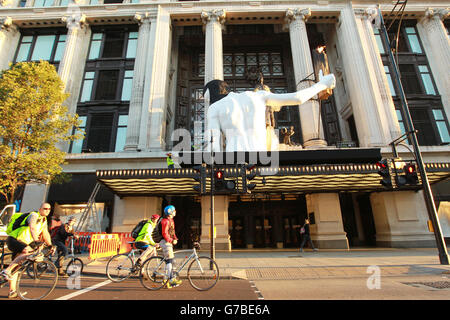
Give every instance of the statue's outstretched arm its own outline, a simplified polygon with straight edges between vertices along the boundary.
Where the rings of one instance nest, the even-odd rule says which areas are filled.
[[[306,89],[301,90],[293,93],[287,93],[279,94],[271,93],[266,96],[266,104],[274,109],[274,111],[279,111],[282,106],[295,105],[300,105],[309,100],[320,92],[327,89],[333,89],[335,86],[335,76],[332,74],[330,74],[322,77],[320,74],[320,81],[312,86]]]

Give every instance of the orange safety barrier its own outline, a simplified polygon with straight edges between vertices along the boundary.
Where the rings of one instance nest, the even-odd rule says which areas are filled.
[[[117,234],[119,238],[120,246],[119,253],[125,253],[131,251],[132,247],[128,242],[132,242],[135,240],[131,237],[131,233],[125,233],[121,232],[123,233],[114,233],[112,234]]]
[[[91,238],[91,242],[90,246],[89,257],[90,259],[94,259],[111,256],[116,255],[120,247],[120,243],[118,234],[93,234]]]

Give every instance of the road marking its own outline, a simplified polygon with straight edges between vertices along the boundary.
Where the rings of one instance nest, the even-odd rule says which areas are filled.
[[[58,300],[68,300],[75,297],[85,293],[91,291],[108,284],[112,282],[111,280],[106,280],[106,281],[96,284],[92,286],[75,292],[62,297],[55,299]]]

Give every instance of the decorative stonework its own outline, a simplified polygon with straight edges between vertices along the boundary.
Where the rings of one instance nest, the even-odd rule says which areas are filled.
[[[310,18],[311,14],[311,9],[309,8],[305,8],[307,9],[288,9],[286,12],[285,19],[288,24],[289,24],[295,20],[300,19],[304,21],[305,22]]]
[[[425,18],[430,19],[437,18],[442,21],[450,16],[450,8],[440,9],[436,9],[428,8],[425,12]]]
[[[157,18],[157,14],[155,13],[146,12],[144,13],[139,13],[139,12],[135,14],[134,19],[134,20],[138,22],[139,25],[150,23],[152,19],[153,20]]]
[[[226,18],[226,11],[223,9],[214,9],[216,10],[208,11],[202,10],[201,15],[202,22],[206,25],[207,24],[211,22],[216,21],[220,23],[222,26],[225,22]]]
[[[68,29],[70,30],[76,28],[76,29],[80,29],[87,26],[86,15],[84,14],[76,13],[69,16],[65,16],[60,19],[65,23],[66,23]]]
[[[0,18],[0,28],[1,30],[10,31],[14,29],[14,30],[16,29],[14,23],[13,25],[13,21],[11,17],[4,17]]]

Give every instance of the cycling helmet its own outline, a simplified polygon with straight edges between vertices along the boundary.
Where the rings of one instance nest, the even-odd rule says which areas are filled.
[[[160,216],[156,214],[152,215],[151,218],[152,220],[156,220],[160,218]]]
[[[170,215],[175,212],[176,209],[175,208],[173,205],[169,205],[165,207],[164,211],[164,215],[166,216]]]

